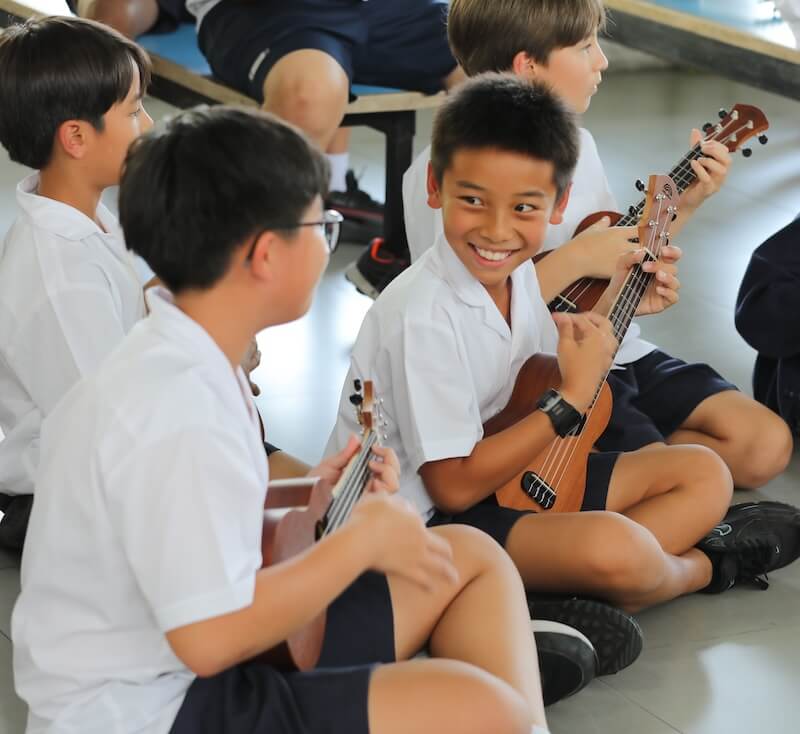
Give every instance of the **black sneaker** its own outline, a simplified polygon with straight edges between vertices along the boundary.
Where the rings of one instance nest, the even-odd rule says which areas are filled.
[[[573,695],[583,689],[594,679],[596,671],[596,656],[594,648],[587,638],[572,627],[554,622],[537,620],[530,620],[536,642],[544,703],[547,706]]]
[[[532,619],[559,622],[577,630],[591,642],[597,656],[597,676],[607,675],[616,673],[632,664],[639,656],[643,647],[642,631],[635,619],[623,611],[605,603],[588,599],[529,593],[528,597],[529,607]]]
[[[778,502],[765,501],[738,504],[731,507],[723,521],[698,543],[697,547],[709,556],[713,567],[712,582],[702,591],[706,593],[721,593],[737,583],[752,583],[762,589],[768,588],[768,573],[786,566],[800,557],[800,510],[790,505]]]
[[[387,251],[382,238],[377,238],[372,241],[369,249],[365,250],[359,258],[346,269],[345,276],[361,293],[375,300],[382,290],[396,277],[408,267],[408,262]]]
[[[382,236],[384,221],[384,205],[374,199],[366,192],[360,189],[353,170],[348,170],[346,176],[346,191],[330,191],[325,202],[325,208],[339,211],[344,218],[340,233],[340,239],[346,242],[367,244],[377,237]]]

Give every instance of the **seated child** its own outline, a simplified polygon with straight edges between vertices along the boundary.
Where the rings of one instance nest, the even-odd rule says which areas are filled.
[[[220,107],[188,112],[140,139],[128,156],[120,192],[120,216],[127,244],[146,260],[172,293],[158,287],[147,292],[150,311],[94,374],[81,380],[43,423],[42,456],[28,542],[22,557],[22,591],[12,616],[16,689],[29,706],[28,732],[179,734],[278,732],[285,734],[387,734],[397,732],[546,732],[532,639],[519,577],[491,540],[465,527],[429,531],[406,501],[388,494],[398,485],[397,460],[389,449],[375,448],[372,486],[343,527],[292,559],[261,569],[261,521],[269,474],[248,384],[239,363],[256,332],[303,316],[328,259],[327,217],[321,209],[329,172],[323,156],[296,130],[260,112]],[[283,673],[253,660],[328,607],[327,626],[319,668],[306,673]],[[319,469],[339,474],[359,444],[354,440]],[[404,662],[426,644],[438,659]],[[478,637],[470,629],[479,622],[485,631]]]
[[[149,61],[141,48],[109,29],[93,22],[64,17],[33,20],[0,33],[0,140],[13,160],[36,170],[16,187],[20,214],[5,238],[0,254],[0,425],[6,437],[0,442],[0,493],[23,498],[16,507],[28,505],[40,456],[40,424],[78,378],[93,371],[145,313],[142,271],[126,248],[116,220],[99,199],[106,188],[119,183],[120,171],[129,143],[153,123],[141,104],[149,79]],[[16,517],[14,532],[3,537],[6,543],[20,549],[26,523]],[[14,521],[13,503],[2,524]]]
[[[493,493],[522,472],[555,437],[556,421],[539,409],[503,431],[485,438],[482,425],[507,405],[521,365],[536,353],[557,351],[562,377],[560,401],[583,415],[611,364],[616,343],[607,320],[594,313],[556,316],[557,331],[548,313],[530,259],[539,251],[548,224],[560,221],[577,156],[578,136],[571,114],[544,88],[509,75],[492,74],[468,81],[442,105],[434,125],[428,186],[431,203],[441,210],[445,233],[370,308],[353,349],[347,380],[370,378],[384,401],[386,443],[399,455],[402,473],[401,488],[429,524],[466,523],[488,532],[508,551],[528,588],[555,593],[582,593],[634,611],[696,591],[718,592],[791,561],[800,553],[800,520],[797,512],[766,522],[764,513],[730,518],[731,532],[712,547],[706,536],[726,512],[732,491],[730,473],[717,455],[702,446],[655,446],[628,453],[591,453],[582,513],[532,514],[497,506]],[[677,300],[673,248],[664,248],[661,261],[643,264],[645,271],[658,273],[640,306],[640,313],[656,312]],[[354,426],[344,395],[328,451],[340,451]],[[640,250],[623,256],[605,299],[615,296],[628,269],[643,258]],[[618,650],[604,650],[600,642],[600,672],[610,672],[631,661]]]
[[[615,401],[611,420],[597,447],[607,451],[630,450],[657,444],[698,444],[711,448],[724,459],[739,488],[758,488],[783,471],[791,457],[792,441],[786,426],[774,414],[740,392],[707,364],[687,364],[639,338],[640,328],[634,322],[614,361],[619,366],[608,379]],[[576,114],[586,112],[608,64],[596,37],[604,22],[603,0],[511,0],[501,3],[487,3],[482,0],[451,0],[447,27],[452,51],[469,76],[488,71],[510,72],[524,79],[546,82]],[[594,141],[588,131],[580,130],[580,154],[562,223],[549,226],[542,249],[555,251],[536,265],[544,300],[549,303],[570,284],[583,277],[611,277],[618,255],[627,251],[634,228],[598,228],[572,239],[575,229],[586,216],[595,212],[617,210]],[[427,206],[426,172],[430,154],[425,150],[404,176],[404,204],[412,261],[430,246],[441,231],[441,216]],[[672,226],[673,237],[705,199],[721,187],[730,165],[730,156],[722,143],[702,143],[703,157],[691,164],[698,181],[681,195],[679,218]],[[692,145],[702,139],[699,130],[692,131]]]
[[[736,327],[746,342],[758,352],[753,375],[753,391],[755,398],[782,417],[787,423],[795,436],[800,436],[800,330],[796,317],[800,310],[800,217],[770,238],[755,250],[746,272],[737,298]]]

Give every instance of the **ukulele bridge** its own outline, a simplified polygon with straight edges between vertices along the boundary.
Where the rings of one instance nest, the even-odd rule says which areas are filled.
[[[561,294],[559,294],[548,304],[548,308],[551,312],[558,313],[578,313],[579,309],[578,305]]]
[[[548,510],[553,507],[557,498],[557,493],[548,483],[534,472],[529,471],[524,473],[521,479],[521,489],[526,495],[540,506],[544,510]]]

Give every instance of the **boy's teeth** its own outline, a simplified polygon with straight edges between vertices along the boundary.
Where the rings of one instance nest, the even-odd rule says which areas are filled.
[[[505,259],[510,254],[507,252],[503,252],[486,250],[476,247],[475,249],[482,258],[493,261],[500,261]]]

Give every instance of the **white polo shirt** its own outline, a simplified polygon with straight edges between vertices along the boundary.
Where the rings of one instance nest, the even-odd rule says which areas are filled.
[[[71,206],[37,195],[38,174],[31,174],[16,187],[20,213],[0,247],[0,428],[6,437],[0,442],[0,492],[18,494],[33,493],[35,472],[39,461],[39,437],[41,421],[80,377],[93,371],[145,313],[142,287],[132,254],[126,251],[119,223],[101,203],[97,212],[103,228]]]
[[[573,180],[569,201],[563,222],[558,225],[549,225],[542,250],[548,251],[556,248],[572,239],[575,231],[585,217],[599,211],[617,211],[617,203],[611,191],[594,139],[587,129],[580,128],[580,153]],[[431,209],[427,203],[427,171],[430,155],[430,145],[414,161],[403,177],[403,198],[406,227],[412,263],[418,258],[443,231],[440,210]],[[655,349],[654,345],[639,338],[641,331],[639,325],[633,322],[622,344],[615,360],[617,364],[626,364],[640,359]]]
[[[171,303],[167,290],[148,291],[151,315],[139,323],[93,376],[81,380],[45,421],[42,434],[42,462],[21,570],[22,590],[12,616],[15,686],[30,708],[27,734],[167,734],[194,676],[172,652],[164,633],[172,629],[241,609],[252,603],[256,571],[261,567],[260,539],[268,470],[248,383],[240,368],[234,369],[208,333]]]
[[[387,423],[385,444],[395,449],[401,464],[401,493],[412,501],[427,520],[434,507],[417,470],[428,461],[469,456],[483,436],[482,424],[507,406],[519,370],[529,357],[540,352],[554,353],[558,333],[541,295],[533,266],[526,262],[512,273],[511,330],[484,287],[473,277],[442,236],[417,262],[391,283],[368,311],[353,349],[350,367],[340,401],[338,419],[325,453],[341,450],[357,427],[349,397],[354,379],[372,380]]]

